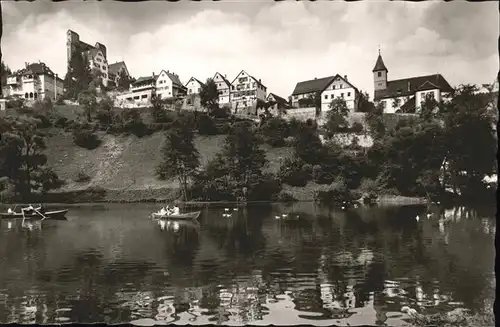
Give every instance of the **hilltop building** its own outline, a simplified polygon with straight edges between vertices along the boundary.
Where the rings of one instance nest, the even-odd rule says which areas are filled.
[[[266,100],[269,106],[268,107],[268,111],[275,117],[280,117],[287,109],[291,108],[289,101],[273,93],[269,93]]]
[[[200,94],[201,90],[204,86],[205,84],[199,80],[193,77],[191,77],[185,86],[187,89],[187,94]]]
[[[132,83],[129,92],[117,96],[116,101],[118,106],[123,107],[140,107],[149,106],[151,103],[151,99],[153,95],[158,95],[161,99],[174,98],[178,98],[187,95],[187,89],[180,80],[178,75],[168,70],[163,70],[157,75],[153,72],[151,76],[139,77],[136,81]]]
[[[219,105],[224,106],[222,105],[230,104],[230,91],[231,83],[227,80],[226,75],[222,75],[222,74],[218,72],[214,75],[213,80],[217,86],[218,91],[219,95]]]
[[[259,102],[264,103],[266,98],[267,87],[263,85],[260,79],[257,79],[246,72],[243,69],[236,77],[231,84],[230,95],[230,100],[233,113],[238,113],[250,115],[257,115],[257,107]]]
[[[59,96],[63,94],[63,80],[56,75],[44,62],[40,62],[36,63],[26,63],[24,68],[16,71],[7,77],[7,87],[4,96],[10,96],[19,98],[23,98],[29,101],[31,100],[44,99],[48,98],[55,101]]]
[[[316,78],[312,80],[304,81],[297,83],[292,94],[292,107],[316,107],[315,96],[320,96],[320,102],[321,112],[325,113],[330,110],[330,105],[335,98],[339,97],[345,100],[347,106],[351,112],[355,112],[357,110],[359,97],[359,90],[347,79],[347,75],[342,76],[338,74],[322,78]]]
[[[108,78],[110,85],[117,86],[119,82],[120,77],[125,72],[126,76],[130,77],[130,74],[126,65],[124,61],[120,61],[109,65],[108,68]]]
[[[437,74],[413,77],[390,81],[388,79],[388,70],[385,65],[380,52],[379,53],[376,63],[372,71],[374,80],[374,101],[382,103],[385,113],[409,113],[418,112],[426,96],[432,96],[439,103],[450,94],[453,90],[451,86],[441,74]]]

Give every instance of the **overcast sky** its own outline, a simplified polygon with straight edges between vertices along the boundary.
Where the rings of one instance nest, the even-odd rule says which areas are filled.
[[[145,76],[164,69],[176,72],[185,84],[191,76],[204,80],[219,71],[232,81],[242,69],[263,81],[269,91],[287,98],[297,82],[337,74],[346,75],[355,86],[373,95],[372,71],[380,45],[383,58],[389,71],[389,80],[428,74],[440,73],[453,85],[464,83],[492,83],[498,71],[498,30],[499,24],[498,5],[495,1],[479,3],[455,2],[381,2],[377,1],[343,2],[278,2],[268,1],[192,2],[184,1],[173,3],[156,1],[129,3],[111,2],[51,2],[42,0],[34,2],[22,2],[2,1],[3,17],[3,36],[1,42],[3,59],[12,70],[22,68],[25,62],[43,61],[62,76],[66,73],[66,31],[70,29],[78,33],[82,41],[94,45],[97,41],[106,45],[109,63],[124,60],[133,77]]]

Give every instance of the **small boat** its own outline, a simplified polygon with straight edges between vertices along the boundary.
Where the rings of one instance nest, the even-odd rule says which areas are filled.
[[[65,215],[68,211],[68,209],[63,209],[65,210],[60,210],[48,211],[41,213],[34,211],[25,211],[23,216],[23,212],[14,212],[10,213],[8,212],[0,213],[0,219],[28,219],[33,220],[40,219],[44,219],[59,220],[65,220]]]
[[[156,212],[151,214],[152,218],[155,219],[159,219],[180,220],[194,220],[198,219],[198,218],[201,213],[201,211],[196,211],[194,212],[184,213],[176,215],[161,214]]]

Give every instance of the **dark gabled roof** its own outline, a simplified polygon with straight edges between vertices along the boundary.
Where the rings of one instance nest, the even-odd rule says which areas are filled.
[[[416,108],[415,101],[415,96],[412,96],[401,106],[399,110],[404,113],[414,112],[415,108]]]
[[[95,47],[86,43],[82,41],[79,41],[79,46],[81,51],[88,51],[92,49],[95,49]]]
[[[387,88],[384,90],[376,90],[374,100],[380,100],[380,99],[414,95],[415,92],[427,89],[437,88],[444,92],[451,92],[454,90],[441,74],[432,74],[434,75],[429,75],[396,80],[387,82]]]
[[[189,84],[191,80],[193,80],[197,81],[200,85],[205,86],[205,83],[201,82],[201,81],[194,77],[191,77],[188,81],[185,86],[187,86],[187,84]]]
[[[266,87],[261,83],[263,82],[261,82],[253,76],[249,74],[243,70],[241,72],[240,70],[240,74],[239,72],[234,79],[231,84],[235,82],[238,77],[242,72],[245,72],[246,73],[248,77],[252,78],[255,82],[264,88]]]
[[[232,84],[224,77],[224,75],[218,72],[216,72],[215,76],[214,74],[214,79],[217,75],[217,74],[220,75],[223,80],[227,85],[228,87]]]
[[[269,93],[268,98],[272,96],[276,101],[279,105],[288,106],[289,106],[289,102],[285,99],[273,93]]]
[[[307,94],[307,93],[320,92],[324,90],[333,80],[336,76],[335,74],[335,76],[331,76],[317,79],[310,80],[297,83],[293,92],[292,95]]]
[[[153,76],[140,77],[135,81],[131,84],[137,84],[148,81],[153,81],[157,79],[158,75]]]
[[[124,61],[120,61],[109,65],[108,68],[108,73],[111,74],[117,75],[122,68],[124,67],[128,74],[128,70]]]
[[[379,52],[379,54],[376,63],[372,71],[372,72],[386,70],[384,71],[388,71],[388,70],[385,65],[381,56]]]
[[[45,63],[41,62],[37,63],[33,63],[29,64],[24,68],[16,71],[12,73],[12,76],[18,76],[30,74],[43,75],[55,76],[55,74]],[[61,78],[57,77],[58,80],[62,80]]]
[[[178,76],[168,71],[165,71],[166,73],[173,83],[174,84],[179,87],[186,88],[180,80]]]

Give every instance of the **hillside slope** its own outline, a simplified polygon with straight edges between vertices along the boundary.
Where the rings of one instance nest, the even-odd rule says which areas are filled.
[[[103,142],[97,149],[89,150],[78,147],[73,144],[72,134],[58,131],[47,139],[47,151],[48,163],[67,184],[60,191],[75,191],[97,186],[110,190],[148,190],[174,188],[178,185],[175,180],[161,181],[155,177],[155,168],[161,161],[161,150],[164,138],[163,133],[156,133],[150,136],[139,138],[132,136],[117,136],[102,134],[98,135]],[[223,134],[215,136],[196,136],[195,143],[201,155],[201,161],[204,165],[220,151],[224,138]],[[279,168],[281,158],[291,155],[291,148],[282,148],[276,149],[264,145],[269,162],[268,170],[276,172]],[[90,180],[84,183],[75,181],[80,172],[89,176]]]

